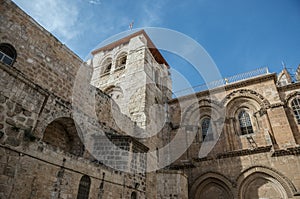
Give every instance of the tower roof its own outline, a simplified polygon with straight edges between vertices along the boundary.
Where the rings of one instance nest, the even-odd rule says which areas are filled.
[[[129,42],[131,38],[135,37],[139,35],[143,34],[147,40],[147,46],[155,59],[159,64],[164,64],[169,68],[170,68],[168,63],[167,62],[156,47],[150,38],[144,30],[140,30],[123,38],[113,42],[109,44],[97,49],[92,51],[92,55],[94,55],[99,52],[102,51],[109,50],[124,43]]]

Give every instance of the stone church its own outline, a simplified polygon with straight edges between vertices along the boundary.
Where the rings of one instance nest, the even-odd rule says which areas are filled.
[[[173,97],[170,67],[145,31],[141,30],[93,51],[91,60],[85,62],[30,17],[10,0],[2,0],[0,7],[0,183],[0,199],[20,198],[107,199],[207,199],[249,199],[262,198],[277,199],[300,198],[300,66],[292,73],[285,69],[279,74],[269,72],[267,68],[262,68],[220,80],[218,84],[210,90],[202,89],[194,93],[178,97]]]

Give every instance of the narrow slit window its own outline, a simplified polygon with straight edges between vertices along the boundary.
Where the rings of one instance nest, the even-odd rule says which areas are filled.
[[[78,199],[87,199],[89,198],[89,194],[90,188],[91,180],[89,176],[84,175],[81,179],[79,185],[78,193],[77,198]]]
[[[207,117],[203,119],[201,125],[202,135],[202,139],[203,141],[206,137],[208,141],[209,140],[213,139],[212,138],[211,125],[211,118]]]
[[[291,104],[295,118],[296,118],[298,124],[300,124],[300,98],[296,98],[292,100]]]

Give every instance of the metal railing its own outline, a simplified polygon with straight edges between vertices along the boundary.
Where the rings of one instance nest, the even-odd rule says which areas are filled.
[[[263,67],[254,70],[239,74],[214,81],[195,86],[177,91],[173,92],[173,98],[174,98],[190,94],[192,93],[204,91],[209,89],[213,89],[219,87],[224,86],[228,84],[233,83],[251,78],[252,78],[264,75],[269,74],[269,72],[268,67]]]

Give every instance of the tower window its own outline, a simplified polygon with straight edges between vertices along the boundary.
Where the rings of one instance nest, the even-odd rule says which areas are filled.
[[[105,60],[102,65],[103,67],[103,74],[109,73],[111,71],[112,65],[112,60],[113,59],[109,58]]]
[[[207,117],[206,117],[202,120],[201,125],[202,135],[202,139],[203,141],[206,137],[210,140],[212,139],[211,124],[211,118]]]
[[[125,53],[123,53],[119,56],[118,56],[116,64],[116,69],[120,69],[125,67],[124,66],[126,65],[127,58],[127,54]]]
[[[90,177],[89,177],[85,175],[81,178],[78,191],[77,199],[88,199],[89,197],[90,186],[91,182]]]
[[[5,64],[8,65],[12,66],[16,59],[17,55],[15,48],[11,45],[7,43],[1,43],[0,46],[0,61]]]
[[[110,72],[112,65],[110,62],[106,67],[104,73],[106,73]]]
[[[240,126],[241,134],[242,135],[244,135],[253,133],[253,130],[251,120],[249,114],[244,110],[243,110],[239,113],[238,117]]]
[[[296,119],[299,125],[300,123],[300,98],[296,98],[292,100],[291,105]]]

